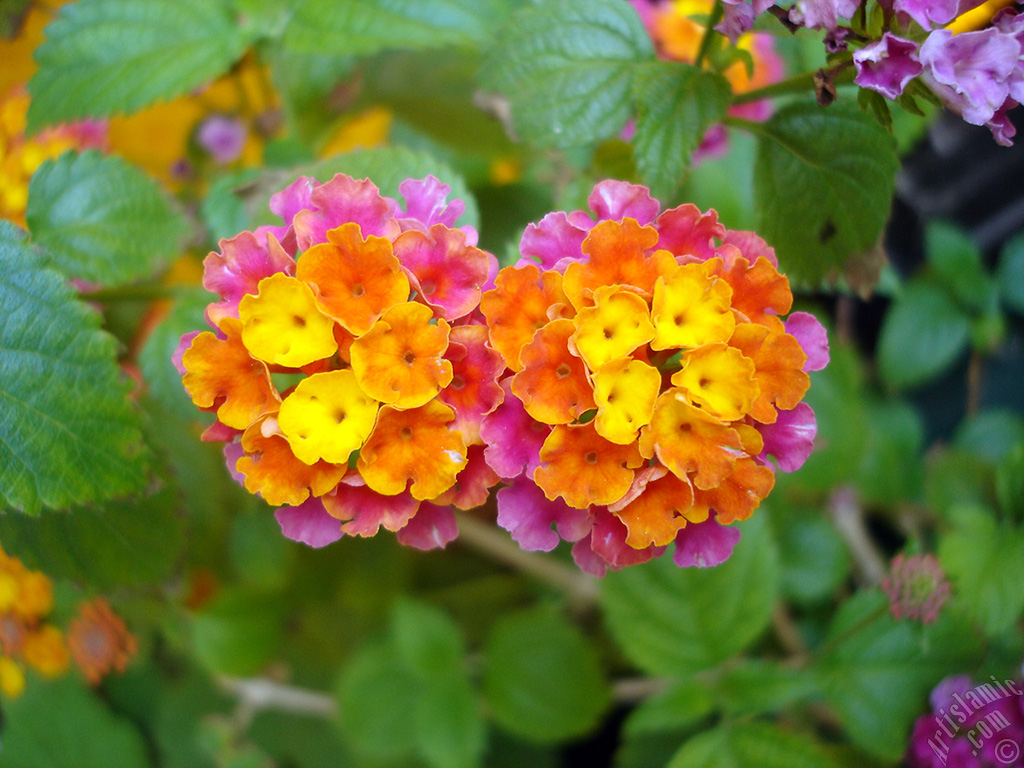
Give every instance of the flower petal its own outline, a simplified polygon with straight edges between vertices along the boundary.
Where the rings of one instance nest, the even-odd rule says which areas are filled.
[[[622,498],[630,488],[634,474],[632,467],[640,466],[640,458],[634,445],[622,446],[611,443],[598,435],[592,423],[581,425],[557,425],[545,441],[540,453],[542,464],[534,473],[534,480],[550,500],[561,496],[570,507],[585,509],[591,506],[612,504]]]
[[[260,281],[257,295],[245,295],[239,303],[239,314],[242,324],[241,338],[249,352],[255,357],[268,363],[296,368],[332,355],[338,349],[333,331],[334,321],[318,310],[314,295],[307,285],[296,278],[277,273]]]
[[[575,330],[573,322],[567,319],[559,319],[550,322],[537,332],[532,342],[523,347],[519,357],[524,368],[512,378],[512,391],[523,403],[527,411],[534,419],[549,424],[569,424],[595,405],[584,362],[570,352],[569,341]]]
[[[280,526],[283,535],[292,540],[303,543],[315,548],[320,548],[339,540],[344,535],[339,521],[327,513],[321,500],[317,498],[311,498],[296,506],[284,506],[275,510],[275,518]]]

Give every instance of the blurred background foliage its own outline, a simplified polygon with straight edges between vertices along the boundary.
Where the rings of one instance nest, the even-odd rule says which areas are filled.
[[[421,766],[432,768],[542,766],[889,766],[899,764],[930,690],[948,675],[1020,677],[1024,601],[1024,240],[1017,217],[995,229],[985,222],[1019,204],[1021,183],[998,187],[1001,170],[1021,161],[1017,149],[976,165],[989,176],[987,218],[973,217],[968,204],[929,208],[920,155],[949,145],[950,128],[928,101],[888,114],[840,83],[837,104],[819,108],[807,78],[778,93],[772,117],[739,117],[728,48],[712,49],[702,66],[664,54],[625,0],[348,0],[4,0],[0,5],[0,180],[5,223],[0,230],[0,392],[9,403],[31,403],[32,418],[0,417],[0,535],[11,589],[0,583],[1,764],[10,768]],[[519,553],[486,508],[460,519],[461,538],[444,552],[405,549],[385,535],[311,550],[283,538],[266,506],[233,483],[169,360],[182,333],[200,327],[209,296],[199,285],[202,257],[222,238],[266,221],[269,196],[302,173],[325,180],[337,172],[369,177],[389,196],[403,179],[432,173],[453,186],[484,246],[508,263],[525,225],[551,210],[580,208],[595,181],[611,176],[648,184],[663,203],[715,207],[728,227],[755,229],[775,246],[799,300],[829,325],[832,362],[813,377],[808,399],[819,419],[817,449],[800,472],[782,476],[727,563],[712,570],[678,569],[663,558],[595,581],[576,572],[567,553]],[[930,624],[895,618],[881,585],[896,554],[935,554],[953,592]],[[49,666],[18,657],[3,631],[7,613],[33,628],[60,627],[70,647],[108,651],[104,667],[60,657]],[[820,35],[766,25],[787,78],[824,65]],[[83,607],[101,597],[119,619],[96,619],[92,645],[73,633]],[[76,350],[73,361],[28,368],[17,355],[21,349]],[[25,613],[26,580],[43,578],[53,594],[37,613]],[[725,119],[728,145],[702,153],[708,129]]]

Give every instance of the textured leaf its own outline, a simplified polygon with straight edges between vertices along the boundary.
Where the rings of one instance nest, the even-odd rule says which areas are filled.
[[[607,575],[603,584],[602,602],[609,628],[628,657],[645,672],[664,675],[684,675],[708,668],[744,649],[767,626],[778,585],[778,557],[764,518],[757,514],[739,526],[743,536],[728,561],[714,568],[677,568],[668,555],[639,568],[630,568]]]
[[[30,83],[29,128],[34,131],[41,126],[84,117],[102,117],[135,111],[156,101],[181,95],[225,72],[242,54],[247,43],[247,32],[237,25],[230,0],[82,0],[63,6],[59,18],[46,28],[46,40],[35,53],[40,68]]]
[[[31,179],[26,217],[34,243],[47,249],[55,265],[70,277],[109,286],[128,282],[151,274],[169,257],[177,253],[186,231],[185,222],[158,184],[139,169],[114,156],[106,157],[93,150],[82,154],[66,153],[57,160],[45,162]]]
[[[623,727],[624,733],[628,736],[635,737],[646,733],[674,731],[691,726],[710,714],[714,709],[714,703],[708,686],[692,678],[685,678],[678,680],[674,680],[668,688],[644,699],[629,715]]]
[[[496,625],[487,643],[484,687],[494,719],[507,730],[539,742],[557,741],[585,735],[596,726],[608,702],[609,694],[595,650],[578,630],[559,615],[545,607],[506,617]]]
[[[926,627],[907,621],[895,621],[888,613],[887,599],[878,591],[860,592],[841,606],[828,632],[817,670],[823,681],[829,702],[838,715],[852,741],[869,753],[894,761],[905,751],[912,722],[921,712],[929,690],[952,670],[969,668],[981,652],[980,638],[961,620],[945,611],[936,624]]]
[[[754,765],[764,768],[829,768],[834,764],[822,747],[810,737],[787,731],[773,724],[757,722],[749,722],[730,725],[723,725],[699,735],[687,742],[671,761],[668,768],[744,768]]]
[[[877,404],[868,410],[868,435],[858,473],[858,486],[862,497],[868,504],[891,505],[899,501],[917,498],[921,491],[923,482],[922,451],[924,436],[922,424],[916,410],[904,403],[890,401]]]
[[[906,388],[921,384],[939,375],[949,368],[967,348],[969,341],[969,318],[951,299],[945,292],[921,280],[911,282],[890,308],[882,327],[878,351],[879,370],[886,383],[895,388]]]
[[[140,735],[127,720],[116,717],[104,705],[101,699],[85,688],[73,673],[63,679],[49,681],[33,680],[23,696],[15,701],[4,700],[4,727],[2,761],[4,768],[146,768],[150,765],[145,744]]]
[[[925,248],[928,262],[942,286],[965,307],[976,309],[983,308],[995,289],[994,282],[984,268],[980,250],[961,229],[942,222],[930,222],[925,233]]]
[[[658,62],[646,65],[639,71],[634,89],[637,112],[637,128],[634,143],[637,166],[642,178],[656,197],[671,200],[688,174],[691,156],[699,145],[706,130],[725,116],[732,90],[723,76],[684,64]]]
[[[542,144],[566,147],[597,141],[617,134],[630,116],[630,96],[637,63],[653,59],[652,43],[634,9],[622,0],[593,0],[584,4],[571,0],[545,0],[516,13],[498,35],[498,43],[490,50],[481,75],[484,86],[501,92],[510,99],[515,128],[523,139]]]
[[[826,110],[809,103],[797,103],[784,108],[756,129],[760,139],[754,177],[756,202],[759,213],[758,233],[774,246],[787,272],[814,279],[841,268],[848,259],[872,247],[879,238],[888,216],[898,162],[891,137],[870,117],[853,108],[833,105]]]
[[[147,458],[141,438],[139,417],[127,398],[129,384],[115,363],[116,342],[98,329],[100,316],[77,300],[72,291],[55,272],[39,267],[40,256],[25,245],[19,229],[0,221],[0,402],[0,503],[37,515],[42,505],[60,509],[124,495],[140,490],[146,482]]]
[[[429,48],[437,48],[449,45],[476,46],[489,39],[492,31],[501,21],[506,5],[500,0],[305,0],[297,8],[285,32],[284,43],[287,48],[297,52],[354,56],[367,55],[383,50]]]
[[[805,699],[817,692],[816,680],[807,670],[785,667],[769,661],[750,659],[724,670],[718,682],[717,697],[722,703],[725,710],[733,714],[754,714],[779,712],[791,706],[794,702]]]
[[[1007,629],[1019,618],[1024,608],[1024,582],[1018,577],[1024,569],[1024,541],[1018,528],[997,524],[992,513],[983,508],[961,507],[953,511],[956,522],[955,527],[941,539],[939,547],[939,559],[952,581],[956,594],[970,609],[990,636],[994,636]]]
[[[156,495],[133,501],[108,502],[101,508],[80,508],[70,512],[44,511],[37,519],[15,514],[0,515],[0,539],[7,550],[17,555],[29,566],[42,570],[51,576],[75,580],[100,589],[112,589],[120,586],[154,583],[169,577],[185,544],[184,529],[185,521],[180,517],[173,493],[164,491]]]

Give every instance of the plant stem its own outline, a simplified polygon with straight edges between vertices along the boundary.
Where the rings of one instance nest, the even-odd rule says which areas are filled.
[[[240,726],[245,727],[257,713],[263,710],[273,710],[330,720],[337,716],[338,707],[334,697],[324,693],[282,684],[263,678],[238,678],[226,676],[218,676],[217,682],[221,689],[238,698],[238,711],[235,718]]]
[[[805,72],[763,87],[735,95],[731,101],[733,106],[757,101],[768,98],[814,90],[815,76],[819,70],[812,72]],[[838,86],[852,83],[855,72],[850,67],[851,62],[844,62],[826,71],[834,74],[834,84]]]
[[[591,608],[596,602],[598,594],[596,579],[567,566],[547,556],[523,550],[511,540],[505,532],[468,514],[458,514],[459,535],[458,541],[497,561],[552,585],[567,596],[575,609],[584,610]]]
[[[695,67],[700,68],[710,49],[712,39],[715,32],[714,28],[721,20],[724,14],[724,7],[723,0],[716,0],[715,4],[708,19],[694,63]]]
[[[864,520],[863,510],[853,489],[848,486],[836,490],[829,501],[829,508],[835,528],[850,550],[861,576],[861,581],[868,585],[879,584],[887,569],[885,561],[871,537]]]

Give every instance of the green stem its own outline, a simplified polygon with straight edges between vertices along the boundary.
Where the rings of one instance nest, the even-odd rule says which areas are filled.
[[[694,62],[694,66],[700,68],[710,49],[711,42],[715,33],[714,27],[720,22],[724,14],[724,7],[723,0],[716,0],[703,35],[697,55]]]
[[[84,293],[80,296],[83,300],[106,303],[129,301],[140,301],[144,302],[158,299],[175,298],[186,295],[196,289],[190,286],[169,286],[156,284],[154,285],[138,285],[98,290],[93,292]]]
[[[813,91],[816,72],[806,72],[763,87],[735,95],[731,102],[733,106],[789,94]],[[834,85],[844,85],[852,82],[855,73],[847,61],[833,68],[835,75]]]

